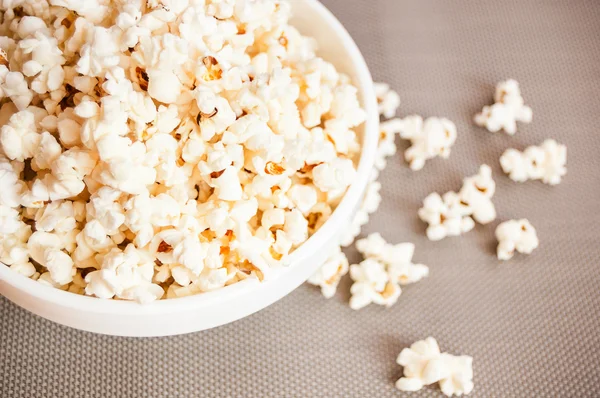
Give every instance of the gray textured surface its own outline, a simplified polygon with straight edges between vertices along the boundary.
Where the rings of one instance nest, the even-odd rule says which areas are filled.
[[[431,160],[422,172],[411,172],[398,154],[382,175],[384,203],[364,232],[380,231],[390,242],[411,241],[417,244],[416,260],[430,265],[431,277],[406,289],[397,305],[387,310],[373,306],[354,313],[347,306],[349,280],[342,285],[335,298],[325,301],[314,288],[306,285],[260,313],[215,330],[180,337],[139,340],[98,336],[57,326],[22,310],[0,298],[0,398],[70,397],[401,397],[392,384],[402,374],[394,359],[401,349],[416,340],[433,334],[445,351],[474,356],[475,384],[474,397],[596,397],[600,386],[600,156],[600,5],[597,1],[569,0],[325,0],[325,4],[341,19],[361,47],[376,79],[389,82],[403,95],[402,115],[414,113],[449,117],[457,123],[460,135],[449,161]],[[463,176],[473,174],[482,162],[490,163],[496,174],[499,221],[460,237],[431,244],[424,236],[424,227],[415,216],[421,201],[428,193],[459,188]],[[557,188],[534,182],[518,185],[501,174],[497,159],[505,148],[537,144],[550,136],[569,146],[568,176]],[[490,101],[496,81],[510,77],[520,80],[526,102],[534,108],[534,124],[523,126],[515,137],[489,133],[471,125],[472,115]],[[528,217],[537,229],[542,245],[533,255],[501,264],[494,258],[494,228],[502,219]],[[412,397],[439,397],[438,388],[427,388]]]

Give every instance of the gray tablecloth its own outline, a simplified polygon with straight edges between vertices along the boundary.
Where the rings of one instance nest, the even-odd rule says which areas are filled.
[[[384,202],[364,232],[380,231],[391,242],[412,241],[417,247],[415,259],[430,266],[431,277],[405,289],[398,303],[388,310],[374,305],[355,313],[347,307],[349,280],[345,280],[334,299],[325,300],[315,288],[305,285],[274,305],[246,319],[210,331],[170,338],[138,339],[100,336],[61,327],[25,312],[4,299],[0,300],[0,398],[63,397],[392,397],[406,396],[393,387],[403,369],[394,363],[398,353],[409,344],[430,335],[437,337],[443,351],[474,356],[474,397],[597,397],[600,383],[600,4],[594,0],[325,0],[325,4],[341,19],[362,49],[376,80],[390,82],[402,95],[401,115],[414,113],[449,117],[458,124],[459,138],[448,161],[433,160],[420,172],[411,172],[398,153],[381,176]],[[415,212],[429,192],[459,189],[463,176],[474,174],[481,162],[492,165],[497,183],[496,203],[500,219],[465,235],[435,243],[428,241]],[[538,144],[550,136],[569,146],[568,175],[556,188],[538,182],[514,183],[502,174],[497,159],[506,148]],[[472,115],[490,101],[496,81],[512,77],[521,82],[525,100],[534,109],[534,123],[521,126],[516,137],[490,133],[471,124]],[[538,230],[541,246],[533,254],[502,263],[496,260],[494,230],[499,221],[526,216]],[[439,397],[437,386],[406,397]],[[351,260],[359,260],[354,249],[349,251]]]

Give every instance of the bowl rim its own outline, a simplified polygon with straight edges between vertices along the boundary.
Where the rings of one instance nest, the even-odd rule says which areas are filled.
[[[265,288],[294,268],[303,265],[303,260],[315,251],[320,249],[319,241],[324,240],[335,234],[341,225],[346,225],[363,194],[372,170],[376,155],[378,130],[379,118],[372,77],[362,53],[348,32],[338,19],[322,4],[317,0],[304,0],[305,4],[313,11],[321,15],[331,28],[338,32],[341,43],[355,66],[357,75],[354,84],[363,98],[362,105],[366,113],[361,151],[356,177],[329,219],[311,236],[300,246],[290,254],[287,261],[288,265],[271,269],[266,279],[261,283],[254,277],[211,291],[179,298],[157,300],[148,304],[141,304],[135,301],[108,299],[104,299],[72,293],[39,283],[12,270],[7,265],[0,263],[0,280],[34,297],[61,307],[122,316],[144,313],[151,314],[164,314],[187,311],[191,308],[199,308],[215,305],[220,302],[232,300],[239,296],[252,293],[256,289]]]

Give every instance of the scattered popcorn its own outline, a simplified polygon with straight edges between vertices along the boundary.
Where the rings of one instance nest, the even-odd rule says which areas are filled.
[[[430,273],[426,265],[412,263],[412,258],[414,251],[414,245],[410,243],[403,243],[395,245],[388,244],[377,232],[364,239],[356,241],[356,247],[366,260],[357,265],[351,265],[350,274],[355,283],[351,289],[352,297],[350,303],[351,308],[357,310],[371,303],[390,306],[396,302],[401,292],[400,285],[405,285],[417,282]]]
[[[490,167],[484,164],[480,168],[478,174],[467,178],[464,180],[462,189],[459,193],[460,203],[466,203],[466,206],[471,210],[470,214],[474,220],[482,224],[487,224],[496,219],[496,212],[495,207],[491,200],[495,192],[495,183],[492,177],[492,171]]]
[[[448,377],[450,373],[448,366],[442,359],[441,353],[437,342],[432,336],[427,339],[413,343],[410,348],[404,348],[399,355],[397,359],[397,363],[404,367],[404,377],[400,378],[396,383],[396,387],[400,390],[405,391],[418,391],[426,385],[432,384],[439,381],[444,378]]]
[[[404,367],[404,376],[396,382],[396,386],[399,390],[409,392],[417,391],[425,386],[438,382],[443,393],[449,397],[455,395],[460,396],[469,394],[473,389],[473,383],[472,356],[456,356],[446,353],[441,353],[437,342],[432,336],[426,339],[412,344],[410,348],[404,348],[397,358],[397,363]]]
[[[498,83],[496,88],[495,97],[495,104],[491,106],[485,106],[481,113],[477,114],[474,119],[477,125],[485,128],[491,132],[496,132],[503,130],[510,135],[514,135],[517,131],[517,122],[527,123],[531,123],[532,119],[532,111],[530,107],[524,105],[524,101],[521,94],[518,82],[512,79]]]
[[[350,307],[356,311],[372,303],[380,305],[391,306],[396,302],[401,293],[399,285],[393,281],[391,281],[384,264],[374,259],[367,259],[358,264],[350,265],[350,276],[354,282],[351,288],[351,292]]]
[[[384,83],[375,83],[374,86],[376,95],[378,102],[379,114],[388,119],[390,119],[394,117],[398,108],[400,105],[400,97],[397,92],[391,89],[389,85]]]
[[[360,147],[357,129],[367,117],[359,102],[357,89],[331,64],[316,56],[314,39],[302,36],[290,23],[290,0],[266,1],[127,2],[54,0],[0,2],[3,17],[0,61],[0,260],[17,272],[51,286],[79,294],[144,302],[201,293],[252,277],[263,280],[271,268],[287,263],[287,257],[325,223],[354,179]],[[332,294],[349,265],[340,251],[330,260],[318,283],[326,295]],[[380,185],[373,184],[365,199],[365,214],[378,208]],[[397,95],[387,89],[382,98],[382,108],[391,113],[398,105]]]
[[[513,220],[502,222],[496,229],[495,235],[499,242],[497,249],[498,260],[508,260],[513,257],[515,250],[523,254],[531,254],[533,250],[538,247],[539,242],[535,228],[531,224],[527,219]]]
[[[344,230],[341,239],[340,243],[342,247],[349,247],[360,234],[362,226],[366,225],[369,220],[369,215],[376,212],[381,202],[381,196],[379,192],[381,188],[381,184],[377,181],[373,181],[367,186],[367,190],[360,207],[347,229]]]
[[[545,183],[551,185],[556,185],[560,183],[562,179],[566,174],[567,149],[565,145],[558,144],[555,140],[549,139],[543,142],[540,146],[531,146],[527,148],[523,152],[513,149],[506,150],[500,159],[500,163],[504,172],[515,182],[523,182],[529,180],[540,180]]]
[[[426,161],[435,157],[439,157],[446,159],[449,157],[451,149],[455,142],[457,137],[457,130],[455,124],[448,119],[432,117],[428,118],[424,121],[421,116],[413,115],[415,116],[408,116],[399,123],[399,133],[401,138],[410,140],[412,145],[405,151],[405,159],[409,163],[412,170],[421,170],[424,166]]]
[[[443,362],[447,365],[451,373],[447,376],[439,381],[440,389],[445,395],[450,397],[454,395],[458,396],[467,395],[471,393],[474,387],[473,378],[473,371],[472,366],[473,358],[469,356],[454,356],[443,352],[442,357]]]
[[[458,236],[469,231],[474,228],[474,220],[470,217],[471,209],[460,202],[459,195],[454,192],[448,192],[442,197],[437,193],[433,193],[429,195],[424,199],[423,206],[418,212],[419,217],[428,224],[426,232],[428,239],[433,241],[437,241],[449,236]]]
[[[454,192],[448,192],[441,196],[437,193],[432,193],[424,199],[423,206],[418,212],[419,218],[428,224],[426,232],[428,239],[437,241],[449,236],[458,236],[471,230],[474,226],[474,220],[484,225],[496,219],[495,207],[491,199],[495,192],[495,186],[490,166],[482,165],[477,175],[465,178],[463,186],[458,194]]]
[[[337,287],[342,277],[348,273],[349,268],[349,264],[345,254],[342,252],[340,247],[337,247],[334,252],[311,278],[308,279],[308,283],[320,287],[322,294],[325,298],[329,298],[333,297],[337,289]]]
[[[366,238],[356,241],[356,249],[362,254],[364,258],[377,260],[386,265],[389,276],[391,280],[401,285],[405,285],[418,282],[423,278],[429,275],[429,270],[427,266],[422,264],[413,264],[412,259],[415,247],[413,243],[402,243],[394,245],[388,243],[383,239],[379,233],[373,233]]]
[[[383,170],[387,164],[386,158],[392,156],[396,153],[397,149],[395,142],[395,138],[398,133],[400,128],[399,126],[400,118],[386,121],[380,123],[380,134],[377,155],[376,154],[375,168],[378,170]]]

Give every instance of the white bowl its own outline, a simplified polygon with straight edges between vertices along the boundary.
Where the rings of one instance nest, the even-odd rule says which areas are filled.
[[[309,278],[325,260],[339,242],[341,233],[349,224],[365,191],[375,158],[378,136],[378,114],[372,79],[364,59],[353,40],[338,20],[318,0],[292,0],[293,23],[303,34],[315,37],[319,45],[320,55],[352,78],[359,91],[359,98],[368,116],[362,129],[363,146],[356,179],[331,217],[321,228],[290,256],[290,265],[273,271],[268,279],[262,282],[252,278],[215,291],[189,297],[157,301],[149,305],[117,300],[107,300],[77,295],[46,286],[20,275],[0,263],[0,293],[18,305],[42,317],[70,327],[103,334],[129,336],[160,336],[180,334],[208,329],[240,319],[264,308],[285,296]]]

